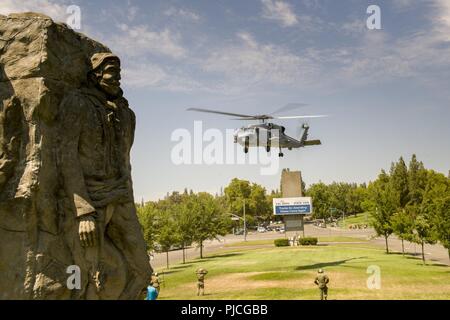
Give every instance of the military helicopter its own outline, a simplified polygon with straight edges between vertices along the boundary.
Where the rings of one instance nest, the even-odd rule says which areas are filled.
[[[244,152],[248,153],[250,147],[265,147],[267,152],[270,152],[272,146],[279,148],[279,158],[284,156],[282,150],[284,147],[290,150],[307,146],[318,145],[322,144],[320,140],[308,140],[309,125],[305,123],[301,126],[303,130],[298,140],[285,134],[286,127],[270,122],[270,120],[279,119],[295,119],[316,118],[327,117],[327,115],[313,115],[291,116],[274,116],[274,114],[291,109],[306,106],[306,104],[289,104],[269,115],[249,115],[225,112],[214,110],[199,108],[188,108],[187,111],[192,111],[225,115],[235,117],[233,120],[251,120],[249,121],[259,120],[260,123],[241,127],[234,132],[234,143],[238,143],[244,147]]]

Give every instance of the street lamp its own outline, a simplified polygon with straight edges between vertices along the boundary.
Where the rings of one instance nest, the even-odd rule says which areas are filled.
[[[243,202],[243,218],[234,214],[230,213],[232,216],[237,217],[242,220],[243,220],[244,226],[244,241],[247,241],[246,237],[247,233],[246,220],[246,199],[244,198],[242,198]],[[239,198],[241,197],[237,197],[234,199]]]
[[[246,218],[245,200],[245,197],[243,200],[244,204],[243,209],[243,218],[239,216],[232,213],[230,213],[230,215],[241,220],[243,220],[244,228],[244,241],[247,241],[246,235],[247,236]]]

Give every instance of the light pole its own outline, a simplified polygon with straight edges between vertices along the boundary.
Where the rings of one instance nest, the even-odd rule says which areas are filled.
[[[243,220],[244,226],[244,241],[247,241],[247,236],[246,238],[247,233],[246,220],[246,199],[242,197],[243,203],[243,218],[231,213],[230,214],[235,217],[237,217],[242,220]],[[235,199],[242,198],[240,197],[232,197]],[[229,199],[231,199],[230,197]]]
[[[245,213],[245,209],[244,211],[244,218],[241,217],[232,213],[230,213],[231,216],[235,218],[235,219],[231,218],[234,220],[236,219],[238,220],[243,220],[244,224],[244,241],[248,241],[246,239],[246,224]]]
[[[246,220],[246,211],[245,198],[243,198],[243,212],[244,228],[244,240],[245,242],[247,241],[246,234],[247,236]]]

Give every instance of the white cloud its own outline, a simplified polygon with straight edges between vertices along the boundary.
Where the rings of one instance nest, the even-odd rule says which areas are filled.
[[[446,0],[434,0],[434,5],[437,11],[436,17],[436,21],[439,25],[440,24],[439,28],[445,28],[447,32],[449,32],[450,26],[450,1]]]
[[[391,1],[394,6],[395,7],[399,9],[403,9],[408,8],[412,6],[418,2],[417,0],[391,0]]]
[[[192,77],[181,74],[179,70],[165,70],[163,66],[150,63],[139,63],[135,62],[125,66],[122,72],[123,76],[123,83],[130,87],[137,88],[157,89],[180,92],[205,91],[210,91],[211,89],[194,80]]]
[[[276,0],[261,0],[263,5],[263,10],[262,17],[267,19],[274,20],[280,22],[282,26],[286,27],[290,27],[295,25],[299,23],[298,18],[289,4],[282,1]]]
[[[139,12],[139,8],[135,6],[129,6],[127,10],[127,17],[129,21],[133,21],[136,17]]]
[[[46,0],[24,1],[10,0],[2,0],[0,3],[0,14],[7,15],[11,13],[28,12],[35,12],[42,13],[49,16],[56,21],[61,22],[65,22],[68,16],[66,12],[67,8],[69,4],[56,3],[52,1]]]
[[[203,69],[208,72],[223,74],[229,83],[236,86],[256,86],[260,84],[283,84],[302,83],[308,80],[315,71],[311,60],[298,56],[279,46],[261,44],[256,41],[251,34],[243,32],[236,35],[240,43],[217,48],[213,51],[205,61],[203,65]]]
[[[189,20],[194,21],[198,21],[200,20],[200,16],[196,13],[188,10],[187,9],[171,7],[164,12],[164,13],[166,16],[173,17],[180,17]]]
[[[149,30],[148,26],[143,25],[131,26],[122,23],[120,26],[121,34],[115,35],[108,41],[113,49],[122,54],[132,57],[142,56],[148,54],[154,54],[179,59],[185,57],[187,51],[180,45],[180,37],[172,32],[168,28],[160,32]]]
[[[355,19],[344,23],[341,27],[341,29],[344,33],[348,35],[359,36],[367,31],[366,21],[363,19]]]

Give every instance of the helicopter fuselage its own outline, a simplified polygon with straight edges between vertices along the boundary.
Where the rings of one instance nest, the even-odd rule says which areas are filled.
[[[265,123],[261,124],[256,124],[243,127],[236,130],[234,134],[234,142],[246,147],[266,147],[286,148],[290,149],[295,148],[299,148],[303,146],[302,141],[293,138],[285,134],[285,128],[286,127],[271,123]]]

